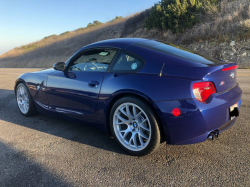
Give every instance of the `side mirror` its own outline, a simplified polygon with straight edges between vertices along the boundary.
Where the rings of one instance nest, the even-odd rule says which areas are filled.
[[[53,67],[55,70],[60,71],[64,71],[65,70],[65,66],[66,66],[64,62],[58,62],[54,64]]]

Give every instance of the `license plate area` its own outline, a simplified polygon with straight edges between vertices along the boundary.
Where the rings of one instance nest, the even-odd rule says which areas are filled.
[[[239,116],[238,103],[237,103],[233,105],[229,108],[229,112],[230,120],[232,120],[236,117]]]

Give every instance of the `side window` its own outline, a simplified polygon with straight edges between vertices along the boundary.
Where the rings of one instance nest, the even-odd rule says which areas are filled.
[[[93,49],[82,52],[79,56],[75,56],[77,57],[71,61],[68,70],[71,71],[84,71],[93,72],[91,71],[100,72],[106,72],[117,51],[116,49]]]
[[[141,58],[137,56],[121,50],[118,55],[118,56],[115,61],[111,68],[110,67],[110,72],[117,72],[132,73],[137,72],[143,67],[145,63],[144,62]]]

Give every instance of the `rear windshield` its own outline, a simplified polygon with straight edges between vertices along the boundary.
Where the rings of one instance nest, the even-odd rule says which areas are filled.
[[[186,60],[203,64],[210,66],[220,65],[223,64],[227,64],[227,63],[214,58],[210,57],[207,56],[179,46],[172,44],[156,41],[147,41],[143,42],[137,43],[135,45],[147,48],[152,49],[156,51],[162,52],[172,56],[177,56],[175,57],[181,58]]]

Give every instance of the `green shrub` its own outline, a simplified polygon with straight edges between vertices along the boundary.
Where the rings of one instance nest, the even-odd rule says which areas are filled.
[[[96,20],[92,22],[94,23],[92,24],[97,25],[102,24],[102,23]]]
[[[98,25],[102,24],[102,23],[96,20],[94,21],[92,22],[94,23],[89,23],[87,26],[87,28],[93,27]]]
[[[33,50],[38,47],[36,44],[28,44],[30,45],[20,46],[22,47],[19,47],[25,51],[29,51]]]
[[[61,35],[69,34],[70,32],[71,31],[67,31],[60,34]]]
[[[174,33],[178,33],[183,32],[186,28],[190,28],[200,21],[199,16],[201,14],[208,10],[205,6],[217,4],[219,0],[213,0],[209,1],[205,0],[161,0],[160,2],[155,4],[151,9],[150,15],[145,21],[145,27],[148,29],[157,28],[161,30],[165,30],[169,29]]]
[[[80,28],[79,28],[74,31],[78,31],[76,32],[80,31],[83,31],[87,29],[84,27]]]
[[[108,22],[112,23],[118,20],[123,19],[123,17],[121,16],[116,16],[115,18]]]

